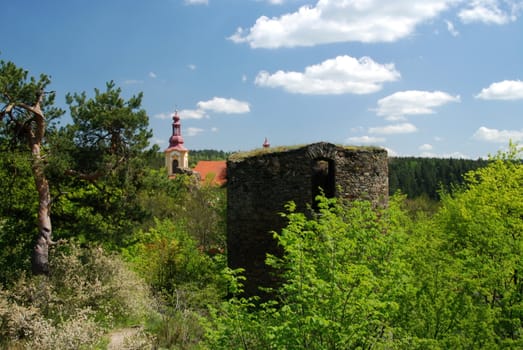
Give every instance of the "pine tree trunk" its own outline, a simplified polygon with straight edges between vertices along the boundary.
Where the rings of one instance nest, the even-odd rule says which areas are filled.
[[[39,201],[38,216],[38,234],[32,257],[32,272],[36,275],[49,273],[49,263],[48,259],[49,247],[52,242],[52,231],[50,213],[51,196],[50,195],[49,185],[44,173],[44,164],[41,156],[39,144],[34,144],[32,147],[33,162],[32,169],[38,194]]]
[[[52,243],[52,230],[50,213],[51,203],[51,198],[49,184],[45,175],[45,163],[41,151],[41,146],[44,138],[46,126],[46,120],[40,108],[40,103],[44,94],[42,90],[36,105],[30,109],[34,116],[34,129],[30,131],[30,144],[32,155],[32,170],[38,195],[39,204],[38,213],[38,234],[32,256],[32,272],[36,275],[49,273],[49,262],[48,258],[49,252],[49,247]]]

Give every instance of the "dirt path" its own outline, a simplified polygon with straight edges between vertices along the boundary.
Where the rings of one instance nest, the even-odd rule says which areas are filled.
[[[142,329],[142,327],[131,327],[119,329],[114,331],[109,334],[110,341],[108,345],[107,350],[122,350],[126,348],[124,348],[125,340],[139,333]]]

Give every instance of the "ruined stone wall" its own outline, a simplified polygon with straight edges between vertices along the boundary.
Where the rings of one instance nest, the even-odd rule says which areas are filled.
[[[264,261],[267,253],[280,254],[272,236],[272,231],[280,231],[286,224],[279,214],[284,211],[285,204],[292,200],[296,203],[298,210],[305,211],[312,205],[316,189],[318,173],[314,164],[325,164],[323,171],[330,173],[327,178],[320,173],[320,180],[330,182],[333,187],[331,195],[351,199],[361,198],[370,200],[376,205],[386,205],[388,196],[388,176],[387,153],[384,149],[368,148],[342,147],[327,143],[318,143],[290,149],[265,149],[253,154],[236,154],[231,156],[227,162],[227,194],[228,198],[227,219],[227,238],[229,266],[233,268],[241,267],[245,269],[247,280],[245,287],[246,294],[253,295],[258,294],[258,286],[272,286],[275,279],[265,265]]]

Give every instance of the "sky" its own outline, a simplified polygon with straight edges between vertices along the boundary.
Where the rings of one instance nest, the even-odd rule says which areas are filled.
[[[0,59],[13,62],[35,76],[44,73],[52,77],[51,89],[57,93],[56,104],[67,110],[65,94],[84,91],[93,97],[95,88],[103,90],[107,81],[114,81],[126,99],[143,91],[142,106],[149,116],[154,136],[151,141],[165,150],[171,133],[172,116],[175,110],[180,114],[185,145],[189,150],[212,149],[235,152],[260,148],[266,137],[272,146],[298,145],[322,141],[345,145],[372,145],[386,148],[391,156],[404,156],[484,158],[508,146],[510,140],[523,144],[523,0],[124,0],[1,0]]]

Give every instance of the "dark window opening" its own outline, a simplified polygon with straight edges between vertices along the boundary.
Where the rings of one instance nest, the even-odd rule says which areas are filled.
[[[313,209],[317,210],[317,204],[316,197],[322,193],[328,198],[333,198],[335,195],[335,165],[333,160],[329,159],[317,159],[312,161],[312,203]]]
[[[179,172],[178,165],[179,167],[179,163],[177,159],[173,159],[172,162],[172,173],[177,173]]]

